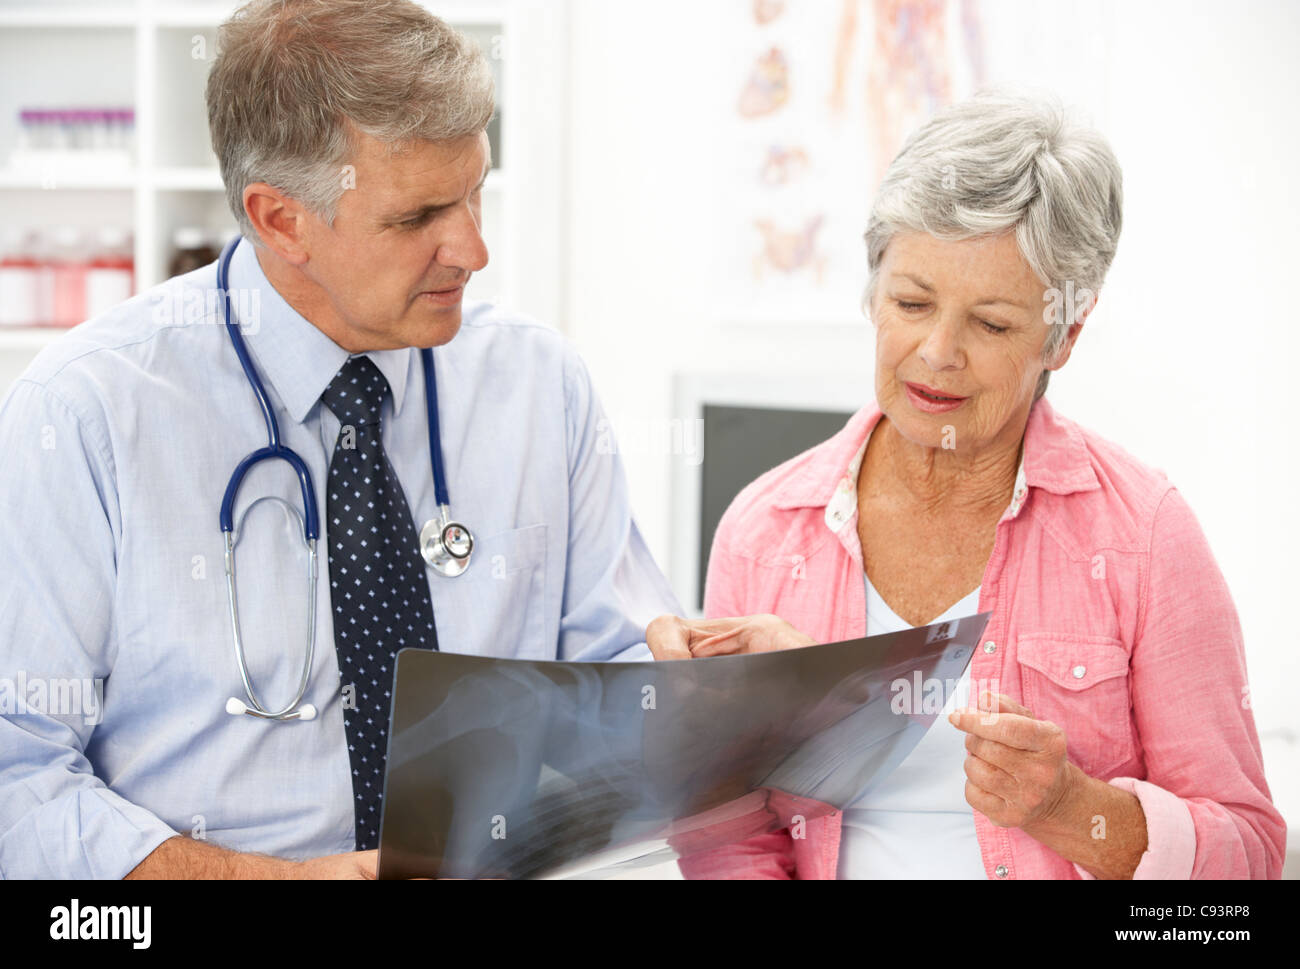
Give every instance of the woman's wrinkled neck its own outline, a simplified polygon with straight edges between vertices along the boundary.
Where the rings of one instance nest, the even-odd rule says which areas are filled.
[[[906,439],[886,416],[882,415],[869,440],[858,482],[859,498],[874,497],[920,512],[935,514],[1000,515],[1011,501],[1022,454],[1024,433],[1028,418],[1011,422],[993,441],[977,449],[931,447]]]

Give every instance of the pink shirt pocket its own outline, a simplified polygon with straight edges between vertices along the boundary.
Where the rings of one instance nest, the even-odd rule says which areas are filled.
[[[1024,704],[1040,719],[1048,720],[1060,726],[1075,725],[1065,733],[1070,760],[1092,777],[1106,778],[1133,759],[1135,751],[1129,693],[1129,652],[1120,640],[1105,636],[1057,633],[1020,635],[1016,642],[1016,658],[1020,666]]]

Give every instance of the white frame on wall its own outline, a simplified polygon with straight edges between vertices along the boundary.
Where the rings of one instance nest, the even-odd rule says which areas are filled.
[[[817,411],[858,412],[874,394],[861,373],[735,373],[679,372],[674,376],[672,413],[686,420],[702,419],[705,405]],[[671,486],[671,517],[670,572],[675,594],[688,615],[698,617],[702,612],[695,606],[699,580],[698,550],[700,542],[703,464],[692,465],[684,461],[675,461]],[[707,452],[707,438],[701,444]]]

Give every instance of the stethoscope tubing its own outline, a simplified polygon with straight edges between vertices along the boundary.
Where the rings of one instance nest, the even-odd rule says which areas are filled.
[[[229,290],[229,266],[235,250],[243,239],[238,235],[227,243],[218,261],[217,278],[226,330],[263,416],[267,432],[268,444],[245,457],[237,466],[224,493],[220,513],[220,526],[225,538],[225,568],[236,661],[250,707],[233,697],[228,701],[227,711],[233,714],[245,713],[258,718],[280,721],[313,719],[317,711],[309,704],[299,707],[308,685],[314,654],[318,565],[317,544],[320,532],[315,493],[309,470],[298,454],[282,444],[278,424],[267,394],[232,311]],[[260,462],[282,460],[290,465],[298,479],[304,506],[302,528],[308,549],[309,631],[305,661],[295,698],[280,711],[268,711],[257,696],[247,664],[239,620],[236,585],[234,504],[245,475]],[[435,496],[439,509],[439,547],[447,554],[436,563],[428,554],[425,559],[441,574],[451,576],[462,574],[473,546],[472,534],[462,525],[452,521],[441,444],[435,366],[431,349],[421,349]],[[453,551],[446,538],[453,528],[463,531],[470,548],[461,554]],[[443,563],[448,557],[452,563],[449,569]]]

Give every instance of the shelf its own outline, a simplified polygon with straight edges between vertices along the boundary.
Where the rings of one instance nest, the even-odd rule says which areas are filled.
[[[39,190],[51,191],[64,190],[132,190],[137,187],[137,174],[132,170],[98,171],[92,168],[55,170],[51,172],[47,182],[47,176],[27,169],[0,169],[0,189]]]
[[[234,228],[220,174],[209,146],[204,94],[217,29],[243,3],[235,0],[0,0],[0,81],[5,90],[21,91],[32,79],[43,103],[71,105],[104,102],[132,105],[136,112],[134,151],[116,164],[79,157],[55,160],[10,158],[20,141],[16,129],[0,127],[0,226],[30,229],[70,225],[88,232],[112,224],[133,233],[137,291],[144,291],[165,278],[174,230],[188,225],[223,234]],[[484,232],[494,247],[492,266],[475,278],[478,289],[501,302],[515,303],[519,276],[516,222],[525,214],[550,217],[553,203],[535,187],[545,181],[533,164],[523,172],[508,159],[533,157],[551,144],[519,141],[518,121],[527,116],[506,108],[493,119],[494,157],[507,159],[507,168],[493,168],[484,187]],[[517,78],[507,65],[510,50],[530,50],[521,37],[550,38],[562,20],[528,0],[417,0],[426,10],[469,35],[491,58],[501,105],[518,96]],[[0,393],[4,391],[5,367],[24,354],[34,354],[65,333],[62,328],[0,326]],[[542,271],[536,258],[527,263],[544,300],[551,297],[556,273]],[[193,59],[190,35],[203,33],[209,45],[206,58]],[[555,99],[530,89],[528,103],[549,108]]]
[[[223,191],[224,187],[219,169],[206,167],[171,167],[155,169],[151,178],[147,174],[142,180],[144,184],[163,190]]]
[[[42,349],[67,332],[72,328],[56,327],[9,326],[0,326],[0,351],[17,350],[29,351]]]
[[[139,20],[139,12],[135,6],[127,4],[91,4],[67,6],[30,4],[16,7],[6,6],[0,7],[0,28],[71,28],[118,27],[133,28]]]

